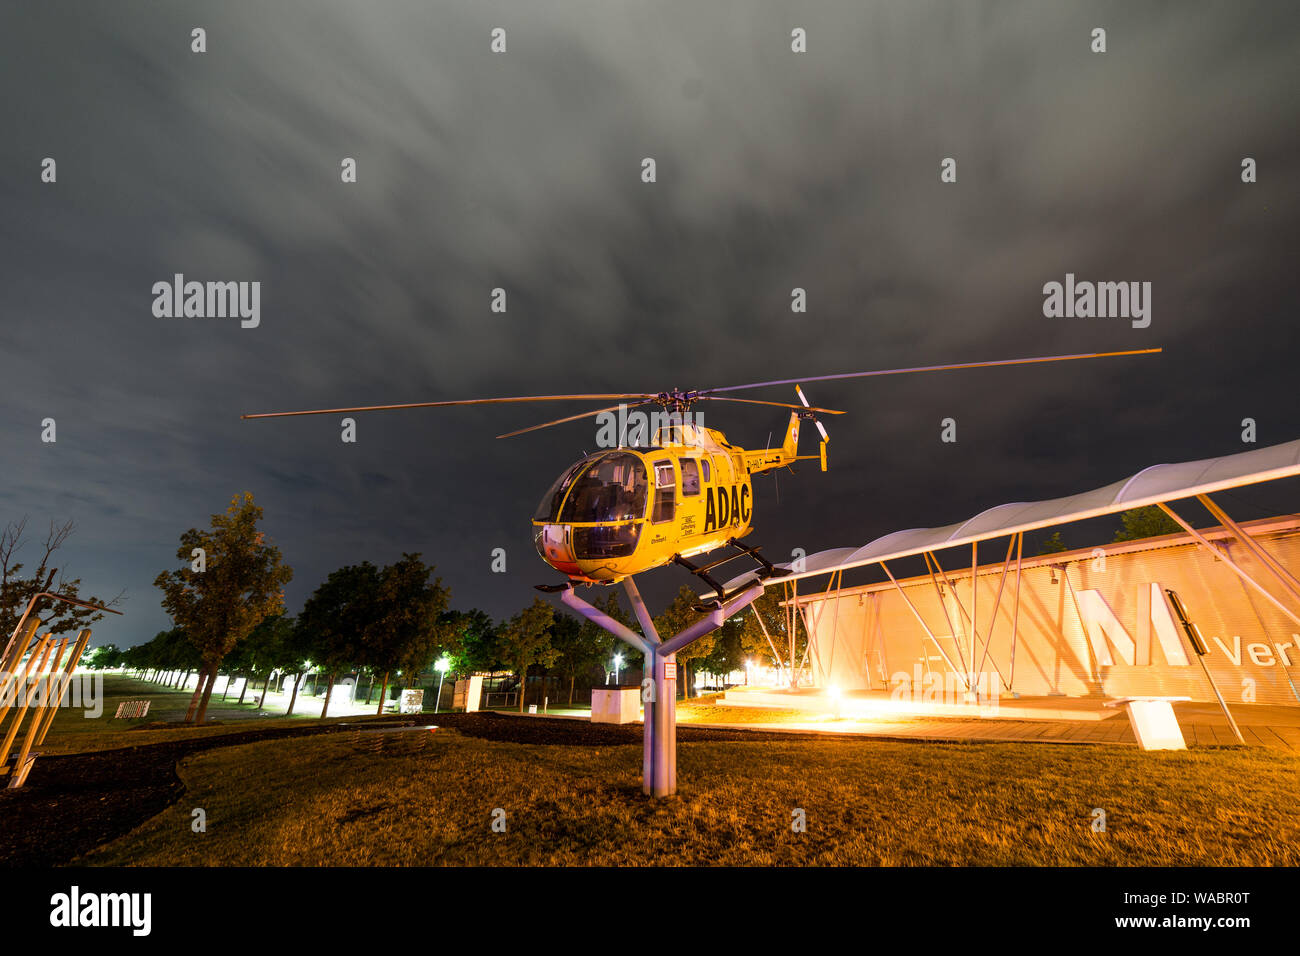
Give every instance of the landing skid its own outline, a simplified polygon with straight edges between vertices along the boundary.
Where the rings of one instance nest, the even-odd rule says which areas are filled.
[[[761,547],[752,547],[741,543],[734,537],[726,542],[727,546],[734,548],[737,552],[701,566],[694,565],[679,555],[674,555],[672,561],[688,570],[711,588],[715,597],[710,600],[694,605],[693,610],[700,613],[716,610],[753,584],[743,585],[728,594],[720,583],[708,573],[714,569],[739,558],[747,556],[755,561],[758,566],[753,572],[759,582],[788,575],[791,571],[778,568],[759,553]]]

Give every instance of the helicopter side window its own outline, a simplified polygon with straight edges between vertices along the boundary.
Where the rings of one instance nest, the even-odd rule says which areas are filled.
[[[675,475],[672,461],[660,461],[654,463],[655,479],[655,492],[654,505],[651,519],[653,523],[660,523],[672,520],[675,516]]]
[[[700,494],[700,483],[699,462],[694,459],[682,459],[680,463],[682,479],[682,496],[693,496]]]
[[[702,475],[704,483],[709,483],[711,480],[711,470],[709,461],[706,459],[702,459],[700,463],[702,470]]]

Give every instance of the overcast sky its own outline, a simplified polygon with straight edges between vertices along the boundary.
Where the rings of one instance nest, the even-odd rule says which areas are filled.
[[[948,524],[995,504],[1089,490],[1155,463],[1241,452],[1241,419],[1257,418],[1260,445],[1300,438],[1295,386],[1300,138],[1300,9],[1279,3],[500,3],[482,2],[43,3],[0,10],[0,449],[0,518],[78,522],[60,562],[100,596],[127,589],[126,616],[99,624],[95,642],[136,643],[168,625],[152,579],[175,562],[179,535],[249,489],[266,511],[265,527],[297,574],[287,593],[291,612],[334,567],[420,551],[453,590],[453,604],[507,616],[533,600],[531,585],[559,578],[531,550],[529,516],[553,477],[595,443],[585,422],[498,442],[495,434],[583,409],[569,405],[395,412],[358,416],[358,443],[343,444],[337,417],[241,422],[241,412],[541,393],[698,387],[863,369],[1163,346],[1162,356],[816,385],[811,400],[849,412],[832,422],[831,471],[792,474],[756,479],[756,542],[773,556],[862,543],[899,528]],[[1043,317],[1043,285],[1070,272],[1083,280],[1152,282],[1152,323]],[[152,285],[173,277],[261,282],[261,321],[154,317]],[[762,445],[785,425],[780,411],[706,408],[706,422],[742,445]],[[664,596],[689,578],[677,568],[649,574],[650,593]],[[808,313],[791,314],[791,288],[807,289]],[[940,419],[957,419],[958,442],[940,443]],[[508,574],[489,572],[494,547],[507,549]],[[1241,183],[1242,158],[1258,161],[1258,183]],[[358,182],[340,182],[342,158],[357,159]],[[506,29],[507,53],[490,52],[491,28]],[[944,157],[957,159],[957,183],[939,181]],[[1105,27],[1107,53],[1090,52],[1092,28]],[[207,53],[191,52],[192,28],[207,29]],[[39,181],[44,157],[57,160],[57,183]],[[488,310],[496,286],[507,290],[508,312]],[[642,158],[656,159],[658,182],[641,182]],[[807,30],[807,53],[790,51],[793,28]],[[57,442],[40,441],[45,417],[57,420]]]

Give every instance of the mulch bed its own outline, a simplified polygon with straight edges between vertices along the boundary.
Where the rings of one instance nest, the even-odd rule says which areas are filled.
[[[185,787],[175,770],[178,762],[194,753],[266,740],[329,733],[354,732],[360,727],[438,725],[481,739],[533,745],[606,746],[642,743],[641,725],[594,724],[581,720],[482,713],[455,713],[403,718],[384,717],[362,718],[338,724],[256,730],[96,752],[42,757],[35,763],[23,789],[0,791],[0,867],[24,868],[63,865],[135,828],[182,797]],[[719,730],[678,726],[676,735],[681,742],[790,740],[786,735],[740,730]]]

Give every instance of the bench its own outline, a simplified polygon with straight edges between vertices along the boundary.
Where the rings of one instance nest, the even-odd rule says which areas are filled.
[[[1105,703],[1106,707],[1125,707],[1130,724],[1141,750],[1186,750],[1186,744],[1172,707],[1173,702],[1192,700],[1186,696],[1135,696],[1116,699]]]
[[[147,716],[151,702],[148,700],[139,700],[135,701],[125,701],[119,704],[115,714],[115,719],[123,719],[142,718]]]

